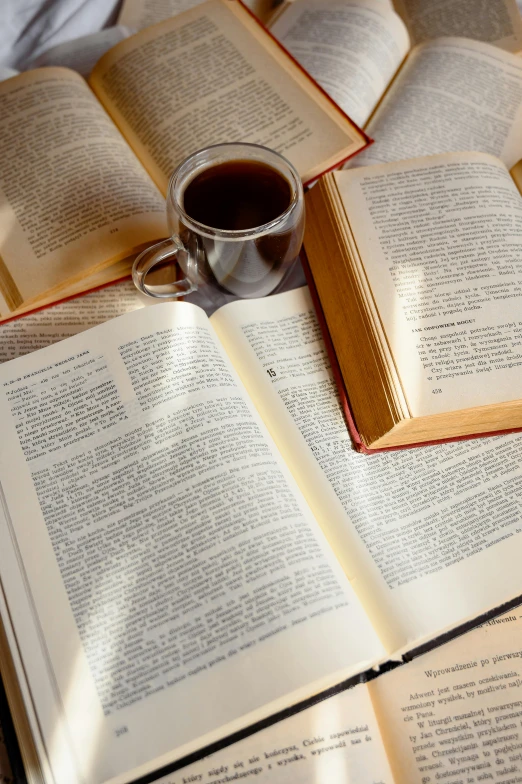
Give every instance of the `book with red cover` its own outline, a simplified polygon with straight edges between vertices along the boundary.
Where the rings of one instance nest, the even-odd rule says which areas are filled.
[[[354,449],[359,452],[368,455],[445,443],[456,442],[473,438],[489,437],[493,435],[503,435],[515,432],[521,432],[522,428],[512,428],[494,432],[480,433],[469,436],[459,436],[443,439],[434,439],[429,441],[413,443],[402,446],[394,446],[378,448],[368,448],[362,438],[357,426],[329,331],[324,313],[310,268],[304,248],[301,252],[301,261],[316,313],[327,352],[338,393],[346,425],[351,438]]]
[[[4,162],[0,172],[0,207],[3,217],[0,239],[0,322],[122,277],[131,270],[126,258],[168,234],[163,203],[172,170],[197,149],[224,142],[256,142],[261,132],[266,145],[276,147],[293,162],[304,182],[311,182],[369,145],[369,139],[238,0],[212,0],[135,34],[109,50],[97,63],[87,83],[73,70],[44,68],[27,71],[0,84],[0,102],[10,105],[9,112],[0,113],[0,156]],[[177,32],[208,20],[207,30],[225,29],[230,48],[229,83],[220,69],[222,50],[214,50],[211,39],[197,38],[197,46],[206,50],[208,76],[200,95],[186,101],[186,85],[201,66],[196,50],[175,58]],[[231,95],[235,82],[230,63],[236,62],[238,70],[247,62],[253,78],[266,85],[266,93],[253,87],[247,95],[235,90],[244,123],[229,121],[231,109],[222,89],[220,101],[214,98],[221,86]],[[272,112],[272,97],[277,94],[286,107],[284,117]],[[33,137],[38,132],[41,166],[35,166]],[[72,123],[83,130],[71,145]],[[176,115],[176,127],[157,120]],[[167,57],[160,41],[171,35]],[[190,121],[195,111],[202,120],[197,129]],[[31,96],[30,111],[25,110],[24,96]],[[16,133],[19,124],[25,133]]]

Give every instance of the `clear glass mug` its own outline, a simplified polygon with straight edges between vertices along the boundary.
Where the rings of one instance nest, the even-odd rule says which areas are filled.
[[[181,163],[170,178],[167,194],[167,216],[170,238],[158,243],[141,253],[134,262],[133,279],[138,290],[149,296],[168,299],[184,296],[204,285],[210,285],[242,298],[261,297],[273,292],[281,283],[297,258],[302,244],[304,229],[304,200],[301,180],[291,163],[274,151],[259,145],[243,143],[228,143],[209,147],[194,153]],[[187,186],[203,171],[227,162],[249,162],[260,163],[273,169],[285,179],[290,189],[289,205],[280,215],[262,225],[242,230],[222,229],[202,224],[185,212],[183,196]],[[168,283],[152,283],[145,280],[150,272],[170,264],[175,261],[185,277]]]

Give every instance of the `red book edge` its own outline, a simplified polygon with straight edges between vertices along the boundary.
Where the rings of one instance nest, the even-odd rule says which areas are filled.
[[[362,137],[366,143],[363,147],[339,161],[310,180],[303,182],[303,189],[315,182],[325,174],[337,169],[349,160],[373,144],[374,140],[365,133],[316,81],[310,74],[277,39],[263,23],[242,0],[236,0],[250,16],[289,58],[298,68],[315,86],[332,105],[350,124]],[[128,275],[119,279],[69,296],[44,305],[38,306],[31,310],[13,316],[0,321],[0,326],[15,320],[79,297],[84,296],[127,279]]]
[[[355,450],[367,455],[398,451],[441,444],[450,443],[522,432],[522,428],[515,428],[446,438],[408,444],[404,445],[375,448],[370,448],[365,445],[358,430],[330,335],[326,320],[304,248],[301,252],[301,259],[303,268],[316,314],[318,319],[340,399],[345,422]]]
[[[287,56],[328,101],[345,120],[359,133],[366,144],[360,149],[344,158],[319,174],[311,180],[302,183],[304,188],[314,182],[325,174],[338,168],[355,156],[374,143],[374,139],[368,136],[331,97],[311,75],[273,34],[269,29],[253,12],[245,3],[244,0],[236,0],[257,24]]]

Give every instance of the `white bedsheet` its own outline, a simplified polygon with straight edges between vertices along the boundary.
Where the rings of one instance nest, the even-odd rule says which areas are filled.
[[[115,23],[121,0],[0,0],[0,64],[23,71],[29,61],[54,45],[94,32]]]

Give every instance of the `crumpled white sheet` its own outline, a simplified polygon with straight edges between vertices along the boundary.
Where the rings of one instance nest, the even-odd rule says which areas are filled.
[[[38,56],[47,49],[57,44],[95,32],[107,26],[115,24],[122,0],[0,0],[0,64],[19,70],[24,70],[29,61]]]

